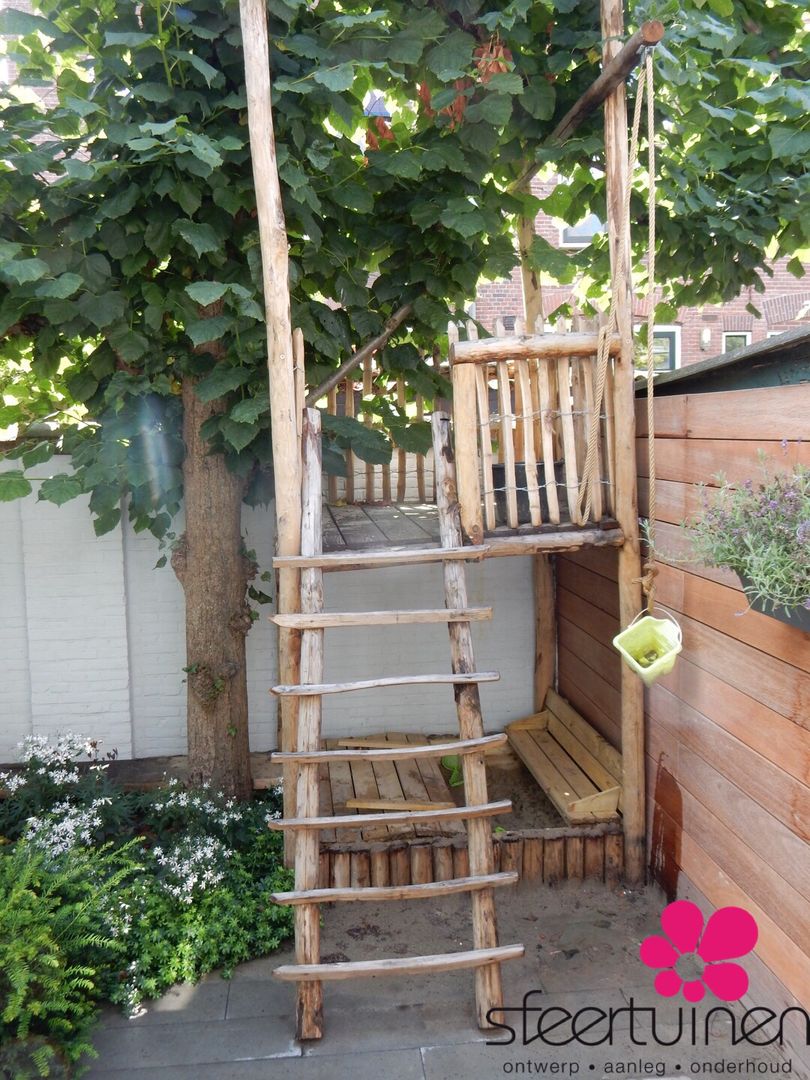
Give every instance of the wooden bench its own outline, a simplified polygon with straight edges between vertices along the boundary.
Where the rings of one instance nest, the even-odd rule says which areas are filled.
[[[613,747],[555,691],[549,689],[543,711],[507,725],[506,730],[509,742],[568,824],[582,824],[608,821],[616,818],[621,808],[622,755]]]

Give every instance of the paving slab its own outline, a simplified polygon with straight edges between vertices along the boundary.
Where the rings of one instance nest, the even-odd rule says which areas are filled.
[[[102,1027],[92,1039],[100,1057],[87,1074],[87,1080],[99,1080],[124,1068],[148,1069],[156,1073],[169,1067],[301,1056],[301,1047],[293,1040],[292,1017],[285,1017],[282,1023],[269,1023],[262,1018],[228,1021],[181,1023],[156,1027]]]
[[[85,1073],[85,1080],[110,1076],[109,1080],[201,1080],[425,1080],[420,1050],[401,1050],[382,1053],[359,1053],[328,1057],[288,1059],[268,1059],[190,1066],[150,1067],[139,1069],[128,1068],[107,1073]]]
[[[105,1028],[139,1028],[160,1025],[219,1020],[225,1020],[230,986],[230,982],[219,975],[216,979],[195,984],[184,984],[173,987],[161,998],[144,1003],[142,1010],[136,1017],[129,1018],[119,1009],[108,1008],[104,1010],[102,1021]]]

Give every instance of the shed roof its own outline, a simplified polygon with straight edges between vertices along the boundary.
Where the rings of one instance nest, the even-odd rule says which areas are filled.
[[[669,395],[742,389],[810,382],[810,327],[806,325],[768,339],[656,376],[655,395]],[[646,385],[640,381],[636,391],[639,396],[646,396]]]

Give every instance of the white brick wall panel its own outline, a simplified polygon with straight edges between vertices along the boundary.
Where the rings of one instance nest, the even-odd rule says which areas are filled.
[[[76,500],[60,508],[36,502],[35,495],[16,503],[0,504],[0,648],[5,674],[0,696],[0,760],[11,760],[15,745],[28,731],[55,732],[70,727],[101,738],[123,758],[185,753],[185,644],[183,592],[170,567],[154,568],[161,551],[150,534],[135,534],[128,523],[101,539],[95,536],[85,500]],[[500,670],[501,682],[480,688],[486,727],[491,731],[532,710],[533,629],[530,559],[497,559],[467,568],[469,604],[495,606],[493,621],[473,624],[477,668]],[[450,672],[449,640],[444,624],[414,626],[338,629],[326,632],[326,679],[345,680],[381,675]],[[454,731],[456,720],[452,689],[444,686],[373,691],[324,698],[324,729],[327,736],[387,730]],[[326,575],[326,604],[331,611],[443,606],[442,570],[439,565]],[[275,630],[267,617],[274,607],[264,605],[247,639],[251,747],[259,751],[276,746],[277,706],[268,689],[278,680]],[[255,550],[261,571],[270,569],[273,549],[272,508],[244,511],[246,548]],[[257,586],[272,594],[275,584],[257,581]],[[41,476],[52,474],[53,466],[41,466]]]

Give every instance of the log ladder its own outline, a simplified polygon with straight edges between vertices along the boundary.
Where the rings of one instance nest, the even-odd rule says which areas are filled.
[[[322,1037],[322,981],[388,974],[413,974],[467,968],[474,968],[477,1017],[480,1028],[492,1027],[491,1015],[502,1007],[501,962],[523,956],[524,945],[499,946],[493,888],[517,883],[517,872],[495,873],[490,817],[511,811],[510,801],[488,802],[484,751],[507,740],[504,734],[484,736],[478,685],[499,679],[497,672],[475,672],[470,623],[491,616],[491,608],[468,608],[464,560],[479,558],[482,552],[463,545],[447,414],[435,413],[432,420],[441,548],[378,553],[322,555],[322,496],[320,412],[309,408],[304,414],[301,555],[276,558],[275,566],[301,568],[301,613],[275,615],[277,625],[302,631],[300,684],[273,687],[274,695],[300,697],[295,751],[274,754],[272,759],[292,768],[296,775],[296,817],[271,822],[271,828],[295,831],[295,891],[272,894],[273,902],[295,906],[296,964],[279,966],[274,973],[278,979],[297,982],[297,1039],[314,1039]],[[463,818],[467,823],[470,873],[468,877],[409,886],[318,888],[320,829],[437,821]],[[320,962],[320,904],[324,902],[398,900],[427,898],[459,892],[472,893],[473,950],[412,957],[324,964]],[[439,744],[384,748],[320,749],[322,696],[374,687],[427,683],[453,685],[461,740]],[[319,817],[319,765],[332,759],[378,761],[461,755],[467,806],[429,810],[411,810],[332,817]],[[453,674],[403,676],[342,683],[323,683],[323,629],[362,625],[376,626],[431,622],[448,624]],[[444,565],[445,608],[434,610],[351,613],[324,613],[323,571],[441,561]]]

